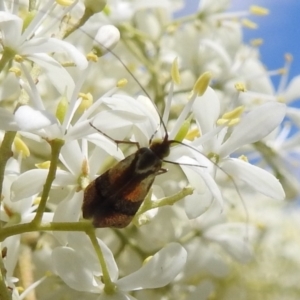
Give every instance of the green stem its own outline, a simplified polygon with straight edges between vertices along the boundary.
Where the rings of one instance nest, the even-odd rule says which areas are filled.
[[[182,189],[182,190],[175,194],[171,196],[162,198],[158,200],[154,201],[150,200],[150,201],[145,200],[144,203],[138,211],[135,218],[139,216],[143,213],[149,210],[160,207],[170,205],[172,205],[181,200],[185,197],[189,195],[193,194],[194,188],[190,187],[186,187]]]
[[[37,209],[37,212],[34,219],[31,223],[40,224],[45,210],[47,201],[51,187],[56,175],[57,166],[58,164],[60,151],[63,145],[64,145],[64,141],[59,139],[56,139],[50,142],[51,148],[51,161],[49,170],[47,178],[45,183],[44,186],[41,198],[41,200]]]
[[[91,229],[85,232],[89,237],[94,248],[101,266],[103,275],[103,280],[105,285],[104,290],[107,294],[112,294],[114,293],[116,289],[116,285],[112,282],[108,271],[104,256],[101,248],[96,237],[94,228]]]
[[[5,169],[7,162],[10,157],[12,157],[12,151],[11,149],[16,133],[17,132],[9,131],[5,133],[0,149],[0,201],[1,203],[1,199],[3,184]]]
[[[4,266],[2,257],[0,254],[0,270],[1,268],[0,277],[0,299],[3,300],[11,300],[12,298],[12,296],[9,290],[6,285],[5,280],[5,275],[6,271]]]
[[[94,15],[94,11],[88,8],[86,8],[83,15],[79,21],[71,28],[65,33],[63,39],[65,39],[66,38],[76,30],[82,26],[88,21],[90,17]]]
[[[80,222],[53,222],[40,224],[30,223],[20,224],[4,228],[0,231],[0,241],[2,241],[11,236],[29,232],[44,231],[73,231],[86,232],[89,230],[93,229],[92,223],[87,221],[84,221]]]
[[[141,257],[143,259],[149,255],[149,254],[144,251],[139,247],[137,242],[136,241],[136,240],[128,238],[128,236],[119,230],[118,229],[114,229],[114,233],[120,238],[122,245],[126,245],[130,247],[138,253]],[[118,254],[118,253],[114,256],[116,257]]]

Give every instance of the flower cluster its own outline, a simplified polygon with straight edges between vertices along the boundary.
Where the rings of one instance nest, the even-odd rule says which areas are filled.
[[[246,12],[226,12],[230,1],[201,0],[195,14],[174,20],[172,14],[183,5],[182,1],[106,0],[72,0],[18,1],[10,0],[0,2],[0,141],[0,238],[2,254],[0,261],[0,295],[1,299],[172,299],[255,299],[259,290],[266,298],[283,294],[291,299],[297,299],[299,258],[299,240],[295,233],[300,227],[296,214],[282,199],[296,200],[299,193],[296,164],[298,159],[300,133],[290,136],[290,126],[299,126],[299,110],[286,105],[299,97],[298,77],[285,84],[291,58],[286,58],[286,71],[276,93],[269,77],[274,73],[263,68],[256,44],[247,45],[242,42],[242,26],[255,26],[246,16],[268,14],[266,9],[254,5]],[[107,228],[93,228],[98,224],[107,224],[94,218],[109,219]],[[84,219],[86,206],[94,220]],[[279,279],[273,275],[280,269],[285,274]]]

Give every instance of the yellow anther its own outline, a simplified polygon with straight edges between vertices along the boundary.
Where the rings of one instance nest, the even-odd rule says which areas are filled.
[[[240,117],[244,110],[244,108],[243,106],[239,106],[233,110],[224,114],[223,115],[220,119],[217,120],[217,125],[221,126],[222,125],[233,126],[240,122]]]
[[[228,124],[228,126],[233,126],[239,123],[240,122],[240,118],[233,118],[235,119],[231,119]]]
[[[16,287],[16,288],[20,295],[24,290],[24,288],[20,286]]]
[[[90,61],[97,62],[98,60],[98,56],[92,52],[89,52],[86,56],[87,60]]]
[[[20,137],[16,136],[14,140],[14,145],[15,149],[17,152],[22,154],[22,157],[29,157],[30,155],[30,151],[26,144],[24,142]]]
[[[125,78],[124,78],[120,80],[119,80],[116,85],[118,88],[122,88],[126,86],[128,82],[129,81]]]
[[[56,111],[56,117],[59,121],[62,124],[64,120],[66,113],[68,109],[69,105],[67,98],[64,96],[62,96],[58,104]]]
[[[262,16],[267,15],[269,14],[269,10],[266,8],[260,6],[256,6],[254,5],[249,7],[251,8],[249,9],[252,14]]]
[[[282,69],[278,69],[278,73],[281,75],[285,75],[287,72],[288,71],[284,68],[280,68]]]
[[[284,96],[280,95],[281,96],[277,96],[277,102],[284,103],[286,103],[286,98]]]
[[[16,54],[14,57],[14,60],[17,62],[21,63],[25,60],[24,59],[21,55]]]
[[[181,81],[178,65],[178,58],[176,57],[173,62],[172,65],[171,72],[171,76],[174,83],[178,85],[182,82]]]
[[[179,25],[178,23],[174,23],[172,24],[168,26],[167,25],[166,31],[168,34],[172,34],[175,33],[179,26]]]
[[[56,3],[64,7],[67,7],[73,4],[75,2],[71,0],[56,0]]]
[[[35,205],[38,205],[40,203],[41,199],[41,197],[36,197],[33,201],[34,206]]]
[[[242,25],[246,27],[246,28],[253,29],[257,29],[258,27],[258,25],[252,21],[248,19],[242,19],[241,22],[242,20]]]
[[[285,54],[285,59],[288,63],[289,62],[293,61],[293,57],[292,54],[288,53]]]
[[[226,119],[229,120],[237,118],[239,118],[244,111],[244,106],[240,106],[231,111],[223,114],[222,119]]]
[[[193,88],[193,91],[199,95],[197,96],[202,96],[205,92],[207,88],[209,85],[210,81],[212,77],[212,76],[211,72],[205,72],[199,77],[195,84]]]
[[[12,67],[9,69],[9,73],[10,72],[15,74],[15,76],[20,77],[22,74],[21,69],[20,69],[16,67]]]
[[[244,155],[242,155],[237,158],[243,161],[248,163],[248,158]]]
[[[77,110],[77,112],[81,113],[87,110],[93,103],[93,98],[92,94],[88,93],[79,93],[79,97],[81,98],[81,102]]]
[[[190,123],[191,123],[189,119],[187,120],[186,120],[182,123],[180,128],[178,132],[175,137],[176,142],[177,141],[181,141],[179,142],[183,141],[183,140],[186,136],[188,132],[190,127]]]
[[[50,163],[52,162],[48,161],[43,161],[45,162],[38,163],[34,165],[39,169],[49,169],[50,167]]]
[[[236,90],[240,92],[246,92],[246,88],[245,84],[241,82],[237,82],[235,85]]]
[[[254,39],[250,41],[250,44],[255,47],[261,46],[263,43],[264,42],[263,39],[259,38],[258,39]]]
[[[193,128],[195,129],[190,130],[187,134],[185,138],[192,141],[193,140],[196,138],[201,136],[200,132],[198,128]]]
[[[216,124],[220,126],[225,125],[229,123],[229,120],[227,119],[223,119],[221,118],[217,120]]]

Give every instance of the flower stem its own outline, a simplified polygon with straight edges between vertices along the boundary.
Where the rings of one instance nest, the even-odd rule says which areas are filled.
[[[0,195],[2,195],[3,182],[4,178],[5,169],[8,159],[12,156],[12,152],[11,147],[15,137],[16,133],[17,132],[11,131],[9,131],[5,133],[0,149]],[[1,201],[1,196],[0,198],[0,203]]]
[[[12,298],[12,296],[7,286],[6,287],[5,278],[4,280],[6,271],[3,262],[2,256],[0,254],[0,270],[1,268],[0,277],[0,299],[3,300],[11,300]]]
[[[91,222],[83,221],[85,222],[55,222],[40,224],[30,223],[20,224],[3,228],[0,232],[0,242],[4,240],[8,237],[23,233],[39,231],[71,231],[86,232],[89,230],[93,229],[93,224],[92,226]]]
[[[89,237],[94,248],[101,266],[103,274],[103,280],[105,285],[104,290],[107,294],[111,294],[115,292],[116,288],[115,284],[111,281],[111,280],[107,267],[102,250],[99,244],[95,234],[95,229],[93,228],[91,229],[86,231],[86,233]]]
[[[51,148],[51,162],[47,178],[45,183],[44,186],[41,198],[41,200],[37,209],[37,212],[34,219],[33,219],[32,223],[39,224],[40,224],[45,210],[47,201],[52,184],[55,178],[57,167],[58,164],[60,151],[63,145],[64,145],[64,141],[59,139],[56,139],[50,142]]]
[[[160,207],[170,205],[172,205],[181,200],[185,197],[189,195],[193,194],[194,189],[191,187],[186,187],[182,189],[182,190],[175,194],[171,196],[162,198],[158,200],[154,201],[150,200],[151,201],[145,201],[144,203],[138,211],[135,218],[139,216],[143,213],[149,210]]]

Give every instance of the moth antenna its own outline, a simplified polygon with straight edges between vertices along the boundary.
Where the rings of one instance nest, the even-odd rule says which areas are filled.
[[[139,149],[140,149],[140,144],[137,142],[132,141],[128,140],[129,141],[123,140],[117,140],[111,137],[93,125],[92,122],[89,122],[89,125],[104,136],[108,138],[110,140],[117,144],[117,148],[119,144],[123,144],[134,145]]]
[[[205,168],[207,168],[207,166],[197,165],[196,164],[182,163],[175,162],[163,159],[162,160],[163,162],[176,165],[191,166]]]

